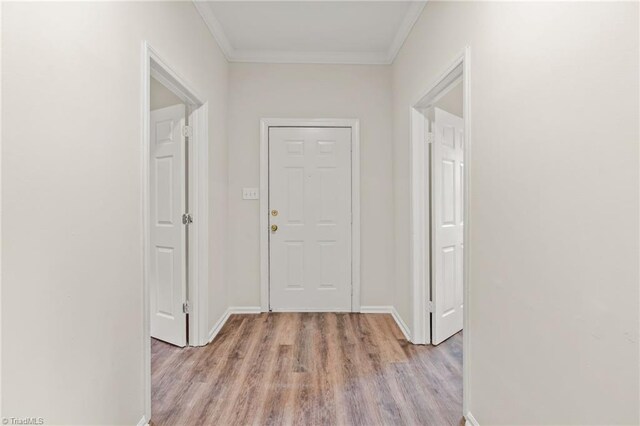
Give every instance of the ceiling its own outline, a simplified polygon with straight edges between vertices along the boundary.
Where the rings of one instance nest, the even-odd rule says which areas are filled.
[[[388,64],[393,61],[421,12],[426,2],[394,1],[194,1],[196,7],[229,61],[236,62],[315,63],[370,64]]]

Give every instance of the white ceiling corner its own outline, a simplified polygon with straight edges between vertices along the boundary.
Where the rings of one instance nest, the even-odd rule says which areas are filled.
[[[424,1],[416,2],[412,2],[408,9],[403,21],[401,25],[399,26],[394,39],[387,53],[387,64],[392,64],[416,22],[420,16],[426,4],[426,0]]]
[[[208,6],[208,2],[204,1],[192,0],[195,6],[210,31],[228,60],[233,51],[233,49],[228,41],[220,23],[214,15],[212,10]]]
[[[229,62],[356,64],[391,64],[394,60],[422,11],[427,1],[348,2],[328,2],[321,5],[325,14],[315,14],[306,6],[321,4],[317,2],[218,2],[193,0],[195,6]],[[268,18],[262,19],[271,4],[276,11],[271,15],[271,19],[286,19],[316,24],[311,26],[316,30],[303,38],[289,26],[283,25],[278,26],[280,31],[274,39],[264,43],[252,43],[251,36],[260,38],[262,29],[262,39],[269,39],[268,26],[255,29],[255,24],[268,24]],[[342,43],[356,47],[347,50],[335,49],[335,38],[330,42],[332,34],[331,25],[326,25],[327,30],[323,32],[326,23],[322,19],[334,21],[330,16],[340,16],[341,12],[345,12],[344,7],[350,7],[348,18],[354,20],[354,27],[362,30],[352,33],[338,34]],[[303,39],[292,48],[289,43],[283,42],[288,36],[290,40]],[[367,12],[353,16],[353,12],[364,12],[364,7],[368,7]],[[225,25],[232,30],[231,38],[225,30]],[[364,39],[376,41],[369,44],[363,44]],[[374,22],[366,22],[370,17]],[[334,15],[331,8],[336,8]]]

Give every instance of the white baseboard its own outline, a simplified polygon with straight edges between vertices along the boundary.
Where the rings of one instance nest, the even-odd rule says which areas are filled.
[[[472,414],[470,413],[472,412],[467,412],[464,417],[465,417],[465,426],[479,426],[479,424]]]
[[[240,307],[229,307],[228,311],[232,314],[257,314],[261,313],[261,307],[259,306],[242,306]]]
[[[261,308],[256,306],[256,307],[249,306],[247,307],[229,307],[208,333],[208,344],[212,341],[223,327],[231,314],[257,314],[261,313]],[[402,319],[394,306],[361,306],[360,313],[378,313],[391,314],[393,318],[407,340],[411,342],[409,329],[405,322]]]
[[[148,422],[145,416],[143,415],[141,419],[137,424],[137,426],[148,426]]]
[[[379,313],[392,314],[393,312],[393,306],[361,306],[360,311],[362,313]]]
[[[383,305],[379,306],[361,306],[360,313],[374,313],[391,314],[393,318],[407,340],[411,342],[409,329],[405,322],[402,319],[397,311],[394,306],[388,306]]]
[[[273,308],[271,312],[292,313],[351,313],[351,310],[338,309],[334,309],[328,308],[329,309],[307,308],[294,308],[290,309],[284,308]]]
[[[207,344],[213,341],[224,325],[229,318],[233,314],[257,314],[261,313],[260,307],[250,307],[229,307],[223,314],[220,318],[214,325],[209,332]]]
[[[395,321],[402,332],[407,341],[411,342],[410,333],[410,329],[402,319],[397,311],[394,306],[392,309],[392,315]]]
[[[219,320],[217,321],[209,332],[208,337],[207,344],[212,342],[224,325],[228,319],[231,313],[229,309],[227,309],[223,314]]]

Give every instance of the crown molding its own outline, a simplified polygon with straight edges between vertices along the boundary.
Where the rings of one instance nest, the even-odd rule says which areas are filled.
[[[424,8],[426,1],[412,2],[387,52],[327,52],[311,51],[257,50],[235,49],[230,43],[224,32],[223,28],[206,1],[192,0],[194,5],[228,61],[233,62],[281,63],[334,64],[359,64],[382,65],[392,64]]]
[[[387,54],[376,52],[317,52],[311,51],[307,52],[301,51],[235,50],[234,49],[228,57],[229,62],[279,63],[306,64],[389,64]]]
[[[387,63],[392,64],[407,38],[422,12],[426,4],[426,0],[425,1],[413,2],[410,6],[396,34],[387,54]]]
[[[208,2],[204,1],[193,0],[192,2],[219,46],[226,58],[229,59],[234,50],[227,38],[220,23],[215,16],[213,12],[208,6]]]

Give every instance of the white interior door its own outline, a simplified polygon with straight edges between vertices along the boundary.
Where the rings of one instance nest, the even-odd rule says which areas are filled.
[[[336,128],[270,127],[269,132],[269,178],[270,256],[270,308],[275,311],[351,311],[351,128]]]
[[[186,299],[186,227],[182,222],[182,215],[185,211],[185,183],[186,179],[185,146],[183,131],[186,110],[184,105],[176,105],[151,112],[150,135],[151,148],[150,181],[150,231],[151,244],[149,277],[150,289],[151,336],[181,347],[186,346],[186,315],[183,311],[183,303]]]
[[[433,304],[432,321],[432,343],[437,345],[462,329],[463,325],[463,192],[464,148],[463,119],[435,107],[434,134],[432,156],[432,271],[432,300]]]

